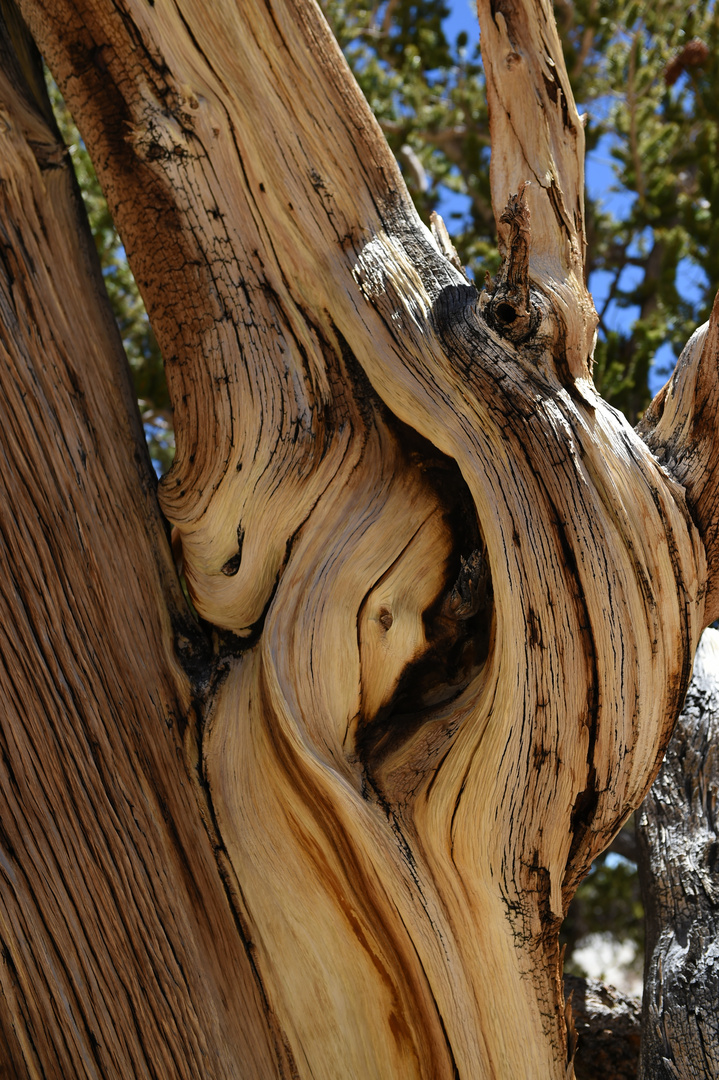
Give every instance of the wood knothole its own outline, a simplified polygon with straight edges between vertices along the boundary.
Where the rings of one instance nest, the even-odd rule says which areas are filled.
[[[521,345],[537,334],[541,321],[541,314],[537,306],[531,303],[529,288],[520,294],[519,290],[497,287],[492,295],[486,298],[484,304],[480,306],[480,311],[484,319],[496,332],[516,345]]]
[[[500,301],[495,307],[495,316],[498,321],[503,324],[508,325],[515,321],[519,314],[514,306],[504,301]]]
[[[504,247],[504,259],[495,283],[487,274],[486,287],[480,299],[480,312],[487,323],[498,333],[516,345],[522,344],[536,333],[541,322],[541,315],[538,306],[532,303],[529,279],[529,255],[531,235],[529,207],[525,198],[527,183],[523,183],[516,194],[511,195],[499,221],[502,231],[501,239]]]
[[[237,531],[237,535],[238,549],[236,553],[222,565],[221,570],[222,574],[229,577],[235,576],[239,570],[242,558],[242,553],[244,537],[244,530],[241,524],[238,524]]]

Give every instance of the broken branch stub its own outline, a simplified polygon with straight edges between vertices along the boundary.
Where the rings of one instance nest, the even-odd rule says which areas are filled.
[[[517,345],[527,340],[537,328],[542,315],[536,306],[533,311],[530,294],[529,263],[531,236],[530,213],[525,197],[526,184],[522,184],[517,194],[511,196],[499,220],[500,226],[504,226],[502,234],[503,261],[496,282],[489,289],[491,299],[481,298],[483,316],[497,329],[500,334]]]
[[[501,235],[501,213],[509,195],[531,180],[526,197],[531,210],[533,237],[529,268],[531,279],[548,294],[562,328],[561,343],[570,375],[590,398],[591,359],[597,318],[591,296],[586,288],[584,265],[586,242],[584,220],[584,130],[572,96],[551,3],[545,0],[478,0],[482,55],[485,69],[492,145],[490,172],[493,204]]]

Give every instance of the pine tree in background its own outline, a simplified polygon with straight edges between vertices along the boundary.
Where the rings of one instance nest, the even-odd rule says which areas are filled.
[[[105,284],[120,331],[132,373],[150,453],[157,473],[164,473],[171,466],[175,448],[171,409],[161,354],[123,248],[115,228],[90,158],[54,81],[46,71],[46,79],[50,98],[63,139],[69,149],[99,256]]]
[[[604,199],[587,199],[589,285],[597,290],[601,320],[595,359],[595,381],[603,396],[635,421],[649,401],[648,378],[652,360],[663,344],[678,354],[694,326],[708,317],[719,276],[719,242],[716,167],[718,77],[716,60],[717,16],[708,0],[690,5],[672,0],[656,4],[584,0],[554,4],[574,94],[587,116],[587,149],[612,156],[615,174],[613,212],[603,207]],[[495,271],[499,261],[489,198],[489,131],[479,45],[463,31],[451,42],[442,28],[449,7],[438,0],[399,0],[370,9],[362,0],[329,0],[322,6],[401,165],[416,204],[427,220],[432,209],[440,209],[448,191],[468,197],[468,212],[446,220],[461,259],[476,278]],[[666,347],[662,374],[669,375]]]
[[[600,334],[595,356],[595,378],[604,396],[634,420],[649,402],[647,382],[653,358],[664,345],[657,375],[666,378],[692,327],[708,318],[719,278],[716,163],[718,80],[716,59],[717,17],[713,3],[610,3],[593,1],[555,5],[575,93],[589,114],[588,145],[590,151],[602,140],[614,160],[616,194],[625,211],[617,217],[588,199],[590,283],[594,271],[605,271],[604,302],[599,304]],[[613,303],[625,316],[612,318]]]

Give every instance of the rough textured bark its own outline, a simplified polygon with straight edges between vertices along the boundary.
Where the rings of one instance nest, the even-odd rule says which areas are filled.
[[[655,775],[688,681],[694,647],[705,621],[707,566],[703,541],[715,522],[689,513],[682,489],[622,418],[597,398],[589,377],[593,317],[582,276],[582,137],[546,3],[482,7],[482,34],[503,69],[493,88],[536,114],[535,88],[545,96],[538,141],[491,105],[503,168],[494,167],[494,196],[507,256],[497,282],[480,296],[456,268],[437,224],[432,235],[418,219],[389,150],[316,6],[306,0],[203,4],[192,0],[22,0],[21,9],[76,118],[102,181],[167,363],[179,454],[159,493],[203,627],[189,634],[158,582],[168,556],[129,466],[134,435],[113,426],[112,411],[130,408],[107,376],[85,387],[98,461],[122,459],[125,472],[90,493],[67,464],[43,474],[49,495],[69,489],[80,502],[44,573],[86,616],[75,663],[103,658],[98,702],[93,670],[75,698],[131,757],[112,759],[107,781],[134,784],[118,826],[105,804],[82,803],[91,828],[114,829],[115,864],[71,868],[86,885],[75,922],[90,926],[95,894],[109,890],[106,933],[121,934],[107,958],[132,956],[117,979],[168,1012],[155,1037],[117,1007],[90,934],[86,961],[94,992],[81,1001],[62,982],[44,946],[50,917],[36,916],[37,942],[8,931],[8,954],[39,974],[12,984],[13,1018],[24,1016],[36,984],[45,988],[38,1016],[64,1002],[65,1023],[43,1028],[43,1048],[12,1019],[4,1024],[14,1062],[53,1061],[74,1032],[65,1075],[124,1075],[118,1054],[128,1045],[142,1046],[147,1075],[167,1075],[179,1060],[188,1075],[412,1078],[571,1077],[573,1044],[562,991],[557,929],[579,879],[638,803]],[[44,308],[7,324],[25,348],[25,367],[39,366],[55,324],[88,334],[84,363],[102,341],[78,299],[89,287],[73,270],[73,306],[53,288],[50,256],[24,269]],[[124,920],[126,896],[106,884],[125,877],[136,829],[147,844],[158,937],[178,904],[184,921],[147,981],[138,970],[163,954],[152,933]],[[85,769],[61,771],[41,820],[58,828],[56,848],[76,845],[64,787]],[[7,625],[14,625],[37,586],[36,531],[13,552],[29,582],[9,597]],[[33,659],[56,694],[66,685],[53,648]],[[49,433],[62,404],[75,425],[85,416],[69,388],[39,425]],[[115,1057],[97,1058],[97,1019],[117,1032]],[[18,805],[34,805],[36,777],[26,756]],[[714,454],[704,443],[692,460],[694,493]],[[677,436],[673,469],[696,428],[691,416]],[[24,711],[43,738],[47,716],[36,701]],[[55,198],[44,182],[33,200],[49,214]],[[54,898],[65,870],[51,866],[44,879]],[[171,648],[173,642],[202,697],[195,699]],[[120,552],[102,499],[127,538]],[[7,457],[23,477],[19,437]],[[102,740],[93,734],[87,749],[95,769]],[[23,206],[12,204],[7,221],[25,221]],[[54,264],[73,244],[62,234]],[[696,384],[699,413],[710,390]],[[45,469],[57,445],[47,434]],[[51,611],[36,626],[58,626]]]
[[[566,998],[570,999],[577,1036],[577,1046],[574,1063],[577,1080],[636,1080],[638,1068],[641,1034],[641,1002],[619,992],[611,985],[567,975],[564,980]]]
[[[660,773],[643,805],[638,822],[640,870],[646,907],[646,955],[641,1066],[640,1076],[652,1080],[692,1080],[719,1076],[719,964],[716,957],[719,934],[719,877],[716,870],[719,851],[716,810],[719,776],[717,749],[719,741],[719,631],[707,629],[696,654],[692,682]]]

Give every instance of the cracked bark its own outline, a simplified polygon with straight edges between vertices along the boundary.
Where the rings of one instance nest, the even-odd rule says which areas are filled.
[[[70,653],[77,666],[101,656],[109,690],[100,700],[92,671],[78,684],[77,708],[98,730],[51,786],[30,835],[51,835],[70,851],[76,922],[65,920],[57,882],[67,871],[7,842],[3,904],[17,904],[20,875],[34,871],[46,882],[32,937],[5,915],[3,1039],[17,1075],[159,1075],[429,1078],[571,1077],[573,1039],[563,996],[557,930],[578,881],[647,791],[673,728],[702,626],[715,517],[702,496],[711,459],[711,374],[694,379],[690,406],[663,407],[660,437],[673,450],[663,469],[639,436],[595,395],[590,376],[594,316],[583,280],[582,137],[547,4],[500,4],[480,12],[491,89],[494,209],[507,214],[506,261],[494,291],[479,295],[458,270],[436,223],[435,239],[417,218],[394,161],[317,8],[304,0],[208,7],[189,0],[22,0],[21,9],[72,110],[98,171],[164,355],[175,415],[178,456],[159,493],[201,626],[183,613],[145,472],[132,471],[140,436],[97,285],[73,238],[79,228],[32,148],[56,140],[6,77],[2,96],[19,159],[2,192],[32,189],[41,225],[18,197],[3,212],[13,262],[6,295],[31,297],[21,319],[4,315],[10,394],[18,371],[65,371],[47,414],[32,423],[44,434],[26,483],[20,437],[6,448],[14,501],[41,476],[50,499],[72,482],[70,463],[55,466],[53,416],[87,425],[101,469],[94,489],[78,483],[70,524],[42,573],[87,620]],[[56,714],[34,699],[4,730],[29,739],[26,756],[8,754],[2,788],[17,812],[35,798],[30,757],[47,760],[42,741]],[[30,496],[25,531],[11,553],[25,575],[20,592],[7,591],[4,626],[14,626],[38,591]],[[64,790],[96,771],[100,801],[78,798],[88,842],[80,855]],[[113,831],[114,854],[97,867],[94,853],[109,824],[112,783],[122,785],[124,816]],[[51,652],[24,641],[32,665],[54,689],[65,684]],[[147,931],[128,918],[138,880],[153,898]],[[43,957],[78,954],[79,924],[89,941],[62,978]],[[64,626],[60,599],[36,625]],[[503,105],[530,100],[522,127]],[[74,301],[52,287],[62,265]],[[97,891],[105,897],[103,922],[93,923]],[[544,102],[540,124],[532,121],[536,91]]]
[[[717,857],[719,850],[715,812],[719,772],[715,755],[719,730],[719,631],[707,629],[697,651],[692,682],[660,773],[643,805],[638,822],[639,863],[643,892],[646,898],[646,954],[640,1077],[655,1080],[688,1080],[719,1075],[719,1028],[716,1005],[719,988],[719,973],[716,954],[719,919]]]
[[[641,1026],[641,1011],[640,1002],[617,991],[614,987],[600,982],[567,975],[565,979],[565,995],[570,998],[577,1034],[577,1049],[574,1062],[577,1080],[636,1080],[639,1061]]]

